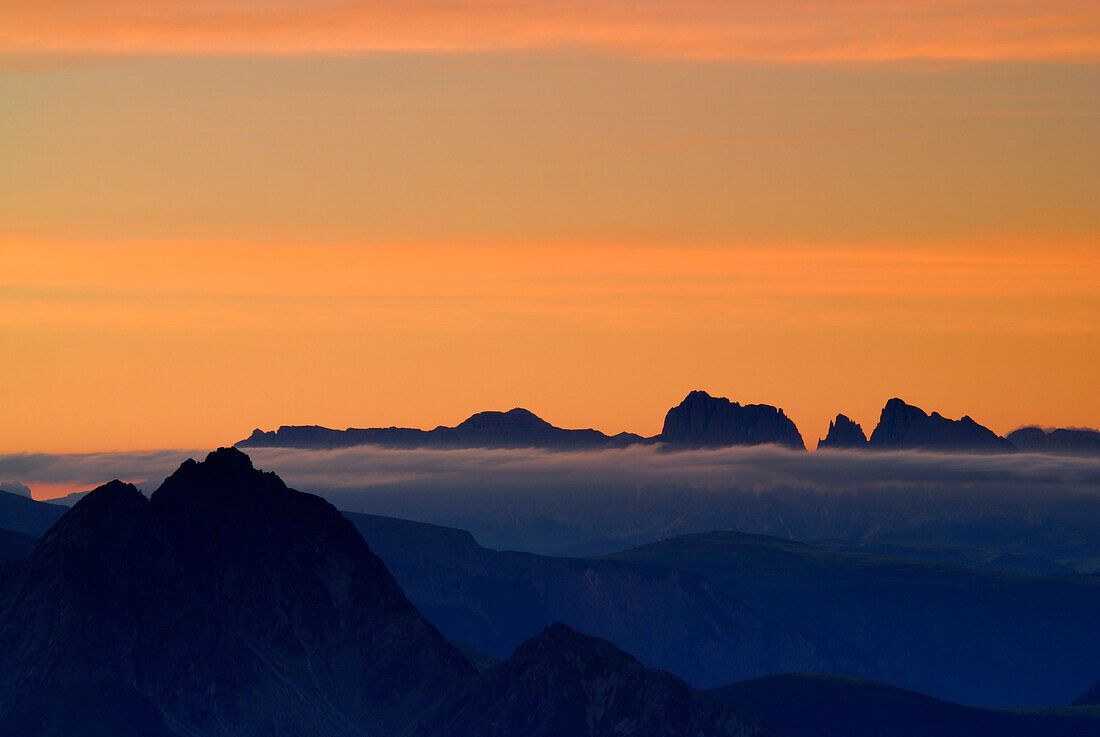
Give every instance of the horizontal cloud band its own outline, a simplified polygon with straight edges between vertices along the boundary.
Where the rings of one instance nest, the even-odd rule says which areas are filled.
[[[497,0],[404,0],[400,2],[319,2],[307,0],[13,0],[0,4],[0,53],[181,54],[259,54],[290,55],[401,52],[457,53],[562,49],[617,53],[645,59],[683,59],[700,61],[839,62],[911,59],[1091,62],[1100,57],[1100,9],[1091,0],[996,0],[992,2],[909,2],[900,0],[595,0],[588,2]]]

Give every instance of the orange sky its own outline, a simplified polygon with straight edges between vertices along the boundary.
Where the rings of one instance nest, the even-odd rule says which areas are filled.
[[[1096,62],[1100,53],[1100,11],[1091,0],[985,0],[981,2],[881,0],[591,0],[584,2],[513,0],[404,0],[400,2],[313,2],[306,0],[7,0],[0,8],[0,48],[16,53],[93,53],[122,54],[233,53],[297,54],[411,51],[424,52],[472,52],[567,48],[616,52],[646,59],[747,60],[791,63],[928,59]]]
[[[0,453],[214,446],[281,423],[345,426],[454,424],[477,410],[525,406],[561,426],[657,433],[666,410],[692,389],[784,407],[812,446],[838,411],[872,428],[883,402],[894,395],[954,418],[965,413],[1003,433],[1024,423],[1098,426],[1100,337],[1100,68],[1096,3],[970,3],[816,2],[370,3],[17,1],[0,4],[0,196]]]

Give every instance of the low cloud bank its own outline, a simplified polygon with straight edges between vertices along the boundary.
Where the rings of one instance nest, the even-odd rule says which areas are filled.
[[[605,451],[559,452],[540,450],[398,450],[366,446],[334,450],[250,449],[256,467],[277,472],[292,487],[322,495],[343,510],[387,515],[465,528],[485,546],[571,554],[600,552],[683,533],[730,529],[803,539],[879,536],[1030,552],[1066,561],[1100,558],[1100,459],[1028,454],[976,455],[911,452],[836,451],[804,453],[769,446],[678,452],[645,445]],[[148,493],[188,457],[203,458],[205,451],[164,450],[138,453],[0,456],[0,477],[19,478],[34,488],[36,483],[87,489],[116,477],[136,482]]]

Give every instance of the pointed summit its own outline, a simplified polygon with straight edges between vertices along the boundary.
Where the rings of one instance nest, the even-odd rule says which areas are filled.
[[[1011,452],[1016,449],[1011,443],[967,416],[955,421],[943,417],[937,412],[927,414],[919,408],[908,404],[897,398],[892,398],[884,405],[879,422],[867,443],[871,449],[922,449],[973,452]]]
[[[148,500],[133,486],[114,481],[90,493],[67,512],[0,588],[0,732],[35,737],[57,734],[98,734],[126,737],[177,734],[320,734],[348,737],[397,732],[437,702],[446,690],[474,676],[468,662],[420,615],[348,520],[321,498],[289,489],[276,475],[256,470],[245,453],[221,448],[201,462],[185,461]]]
[[[513,735],[573,735],[580,737],[695,735],[711,737],[746,737],[772,734],[758,719],[734,710],[695,692],[690,686],[667,672],[644,668],[637,660],[605,640],[581,634],[561,623],[554,623],[517,647],[508,659],[485,672],[474,684],[444,706],[420,734],[436,737],[509,737]]]
[[[830,422],[829,428],[826,437],[818,441],[817,449],[865,448],[868,441],[860,425],[843,414],[838,414],[834,421]]]
[[[776,444],[799,450],[806,449],[803,440],[795,424],[778,408],[768,405],[742,405],[720,397],[713,397],[704,391],[694,390],[683,401],[667,413],[662,432],[657,439],[671,446],[691,448],[713,448],[729,446]]]

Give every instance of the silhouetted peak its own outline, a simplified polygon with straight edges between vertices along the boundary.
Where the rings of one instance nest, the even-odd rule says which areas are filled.
[[[830,422],[829,428],[826,437],[818,442],[817,449],[860,448],[866,446],[867,439],[860,425],[843,414],[838,414],[834,421]]]
[[[192,459],[185,460],[174,473],[168,477],[152,496],[154,501],[161,501],[165,498],[177,495],[205,496],[212,494],[231,496],[269,496],[274,492],[286,492],[286,486],[278,476],[271,472],[266,473],[255,469],[248,455],[234,447],[223,447],[209,453],[201,463]]]
[[[136,539],[149,533],[150,522],[149,501],[134,485],[114,480],[87,493],[46,532],[35,547],[36,556],[49,557],[57,551],[76,551],[86,564],[96,560],[125,556],[134,551]]]
[[[900,449],[928,449],[1001,452],[1014,450],[1012,444],[967,416],[957,420],[951,420],[934,411],[930,414],[897,398],[892,398],[884,406],[879,421],[868,442],[870,447]]]
[[[506,661],[513,670],[522,671],[530,667],[546,668],[554,663],[559,667],[581,667],[580,661],[600,660],[613,667],[624,665],[639,666],[635,658],[604,639],[583,634],[557,620],[519,645]]]
[[[702,447],[719,447],[739,445],[753,445],[773,443],[804,450],[803,440],[794,423],[784,415],[783,410],[770,405],[742,405],[723,397],[714,397],[701,390],[692,390],[679,405],[668,411],[659,440],[673,446]]]
[[[521,408],[514,408],[506,412],[496,411],[484,411],[475,414],[456,426],[455,430],[488,430],[500,428],[507,428],[540,429],[552,427],[550,424],[528,410]]]

